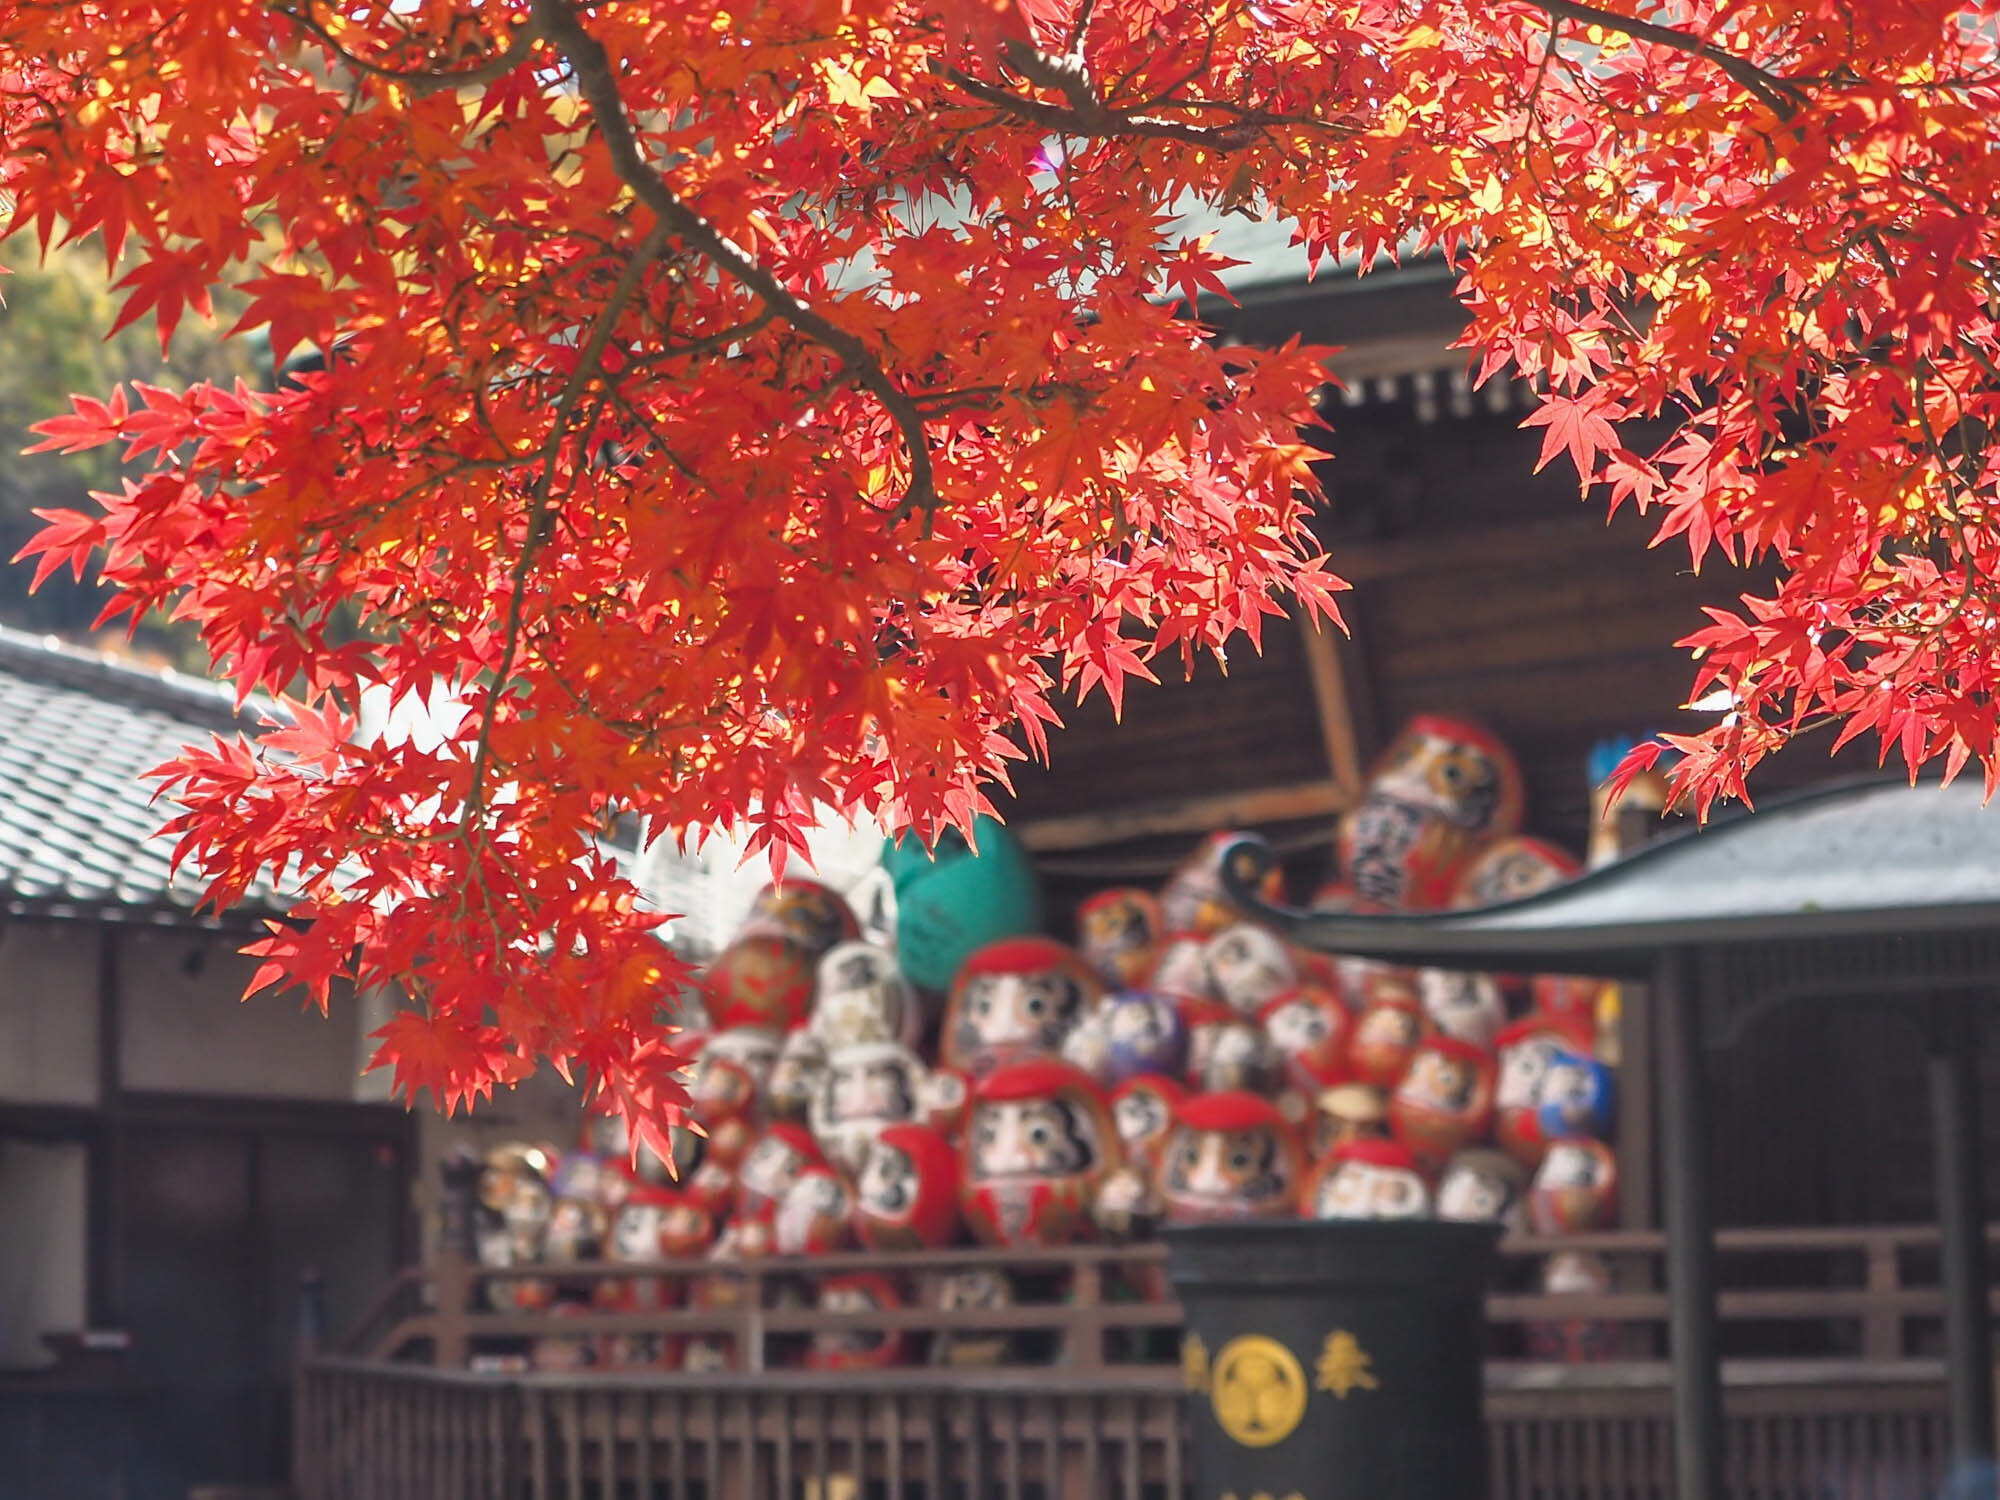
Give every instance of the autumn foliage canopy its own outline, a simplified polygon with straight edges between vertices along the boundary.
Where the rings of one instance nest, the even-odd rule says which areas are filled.
[[[1226,267],[1181,217],[1237,211],[1284,221],[1324,268],[1437,252],[1462,271],[1472,359],[1536,381],[1546,446],[1602,504],[1640,508],[1693,555],[1775,560],[1782,582],[1701,630],[1693,692],[1727,689],[1736,711],[1685,750],[1677,775],[1704,803],[1805,728],[1875,734],[1908,761],[1996,766],[1999,451],[2000,5],[1913,0],[1159,0],[102,0],[0,4],[0,175],[15,232],[46,242],[94,234],[122,269],[123,317],[173,325],[235,282],[281,358],[307,343],[334,356],[291,389],[89,392],[43,430],[51,448],[120,445],[141,475],[89,513],[50,513],[38,566],[101,569],[113,615],[169,608],[198,626],[223,674],[294,702],[289,726],[189,754],[171,773],[180,848],[228,903],[257,875],[289,870],[306,918],[264,941],[265,981],[401,983],[416,1002],[382,1037],[401,1086],[456,1104],[552,1059],[652,1134],[679,1109],[671,1040],[653,1021],[681,971],[593,838],[615,810],[672,830],[736,826],[782,857],[814,803],[925,832],[969,820],[1018,754],[1040,750],[1059,685],[1105,691],[1256,630],[1288,594],[1330,616],[1341,582],[1311,541],[1307,425],[1326,350],[1223,347],[1187,314]],[[366,688],[458,698],[468,711],[440,742],[364,740],[354,714]]]

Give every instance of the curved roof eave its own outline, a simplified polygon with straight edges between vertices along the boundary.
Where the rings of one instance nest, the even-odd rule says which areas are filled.
[[[1911,937],[2000,926],[2000,810],[1987,809],[1977,780],[1940,784],[1870,778],[1834,783],[1668,839],[1552,890],[1518,901],[1467,911],[1370,916],[1285,910],[1248,901],[1302,945],[1315,950],[1465,969],[1644,974],[1656,954],[1669,949],[1832,937]],[[1268,852],[1250,842],[1232,849],[1225,875],[1241,900]]]

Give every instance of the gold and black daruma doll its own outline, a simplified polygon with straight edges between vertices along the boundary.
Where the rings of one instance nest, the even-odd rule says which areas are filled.
[[[1481,1411],[1485,1289],[1500,1229],[1494,1224],[1407,1221],[1249,1222],[1167,1227],[1170,1276],[1187,1318],[1181,1358],[1194,1439],[1195,1500],[1259,1494],[1323,1500],[1485,1500],[1485,1438]]]

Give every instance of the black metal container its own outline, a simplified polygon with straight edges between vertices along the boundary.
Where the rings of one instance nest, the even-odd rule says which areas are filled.
[[[1484,1300],[1499,1226],[1426,1221],[1294,1222],[1195,1225],[1166,1229],[1170,1275],[1187,1317],[1181,1356],[1192,1425],[1196,1500],[1486,1500],[1486,1469],[1482,1406]]]

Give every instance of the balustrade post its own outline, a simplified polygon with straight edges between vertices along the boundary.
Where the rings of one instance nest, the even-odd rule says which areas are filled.
[[[1940,1231],[1954,1493],[1992,1497],[1995,1444],[1992,1357],[1978,1107],[1978,1027],[1969,1003],[1955,997],[1937,1002],[1930,1043],[1929,1072],[1936,1188]]]
[[[1893,1305],[1872,1305],[1864,1314],[1862,1320],[1863,1356],[1872,1361],[1892,1361],[1903,1355],[1903,1313]],[[1892,1298],[1901,1288],[1898,1245],[1893,1238],[1873,1234],[1865,1243],[1865,1286],[1869,1292]]]
[[[464,1368],[469,1358],[468,1313],[471,1287],[470,1270],[474,1262],[474,1213],[482,1166],[469,1149],[458,1147],[446,1156],[441,1166],[439,1241],[432,1274],[436,1297],[435,1318],[434,1363],[441,1368]]]
[[[1709,1125],[1698,1007],[1689,952],[1670,949],[1659,956],[1653,989],[1656,1012],[1670,1354],[1674,1403],[1674,1492],[1679,1500],[1715,1500],[1722,1495],[1722,1412],[1712,1214],[1709,1192]]]
[[[326,1315],[323,1280],[317,1268],[308,1267],[300,1273],[292,1359],[290,1463],[293,1493],[303,1500],[314,1500],[323,1493],[324,1458],[314,1440],[316,1429],[308,1364],[325,1343]]]

